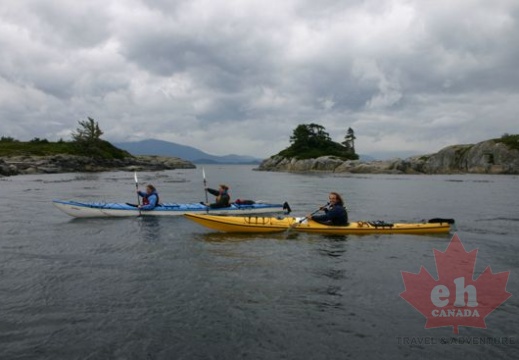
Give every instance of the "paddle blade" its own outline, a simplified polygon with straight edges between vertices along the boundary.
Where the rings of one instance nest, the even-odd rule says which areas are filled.
[[[138,187],[138,182],[137,173],[138,172],[134,171],[134,177],[136,189],[137,191],[139,190]],[[140,198],[138,193],[137,195],[137,201],[139,208],[140,206]],[[140,212],[140,207],[139,210],[139,216],[141,215]]]

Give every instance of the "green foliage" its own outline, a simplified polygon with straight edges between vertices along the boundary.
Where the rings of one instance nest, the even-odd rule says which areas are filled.
[[[508,148],[512,149],[519,150],[519,134],[512,135],[508,134],[504,134],[501,138],[493,140],[499,143],[504,143]]]
[[[322,156],[334,156],[343,160],[354,159],[358,159],[358,155],[351,149],[331,140],[329,135],[323,126],[312,123],[299,125],[294,129],[293,134],[290,138],[291,145],[286,149],[282,150],[278,155],[285,157],[300,159],[305,159],[316,158]]]
[[[132,155],[126,151],[120,149],[114,146],[110,143],[104,140],[99,140],[94,143],[75,142],[73,145],[76,151],[82,155],[89,156],[94,158],[113,159],[122,159],[126,157],[132,157]]]
[[[15,142],[19,141],[11,137],[2,136],[0,139],[0,142],[4,143],[7,142]]]
[[[66,142],[62,140],[57,142],[33,142],[35,141],[24,142],[19,141],[13,142],[4,142],[0,141],[0,156],[46,156],[62,154],[82,156],[87,156],[96,158],[115,159],[120,159],[128,157],[132,157],[132,155],[125,151],[118,148],[106,141],[101,140],[99,143],[97,148],[93,149],[93,152],[86,152],[74,142]]]
[[[322,126],[317,124],[312,123],[308,125],[306,124],[300,125],[293,131],[293,135],[290,137],[290,141],[294,146],[299,147],[305,147],[309,146],[312,147],[319,146],[327,142],[332,141],[328,133],[323,130],[326,129]]]
[[[34,138],[28,142],[21,142],[9,137],[4,137],[0,138],[0,156],[19,156],[23,155],[44,156],[63,154],[82,156],[104,159],[121,159],[132,156],[131,154],[114,146],[110,143],[99,138],[103,133],[99,127],[98,123],[89,117],[87,121],[79,121],[80,126],[73,135],[74,141],[70,142],[66,142],[61,139],[57,142],[50,142],[46,139]]]
[[[47,143],[50,142],[46,139],[41,139],[37,137],[36,137],[31,140],[30,141],[30,142],[35,143]]]
[[[70,142],[57,143],[49,142],[36,142],[32,141],[26,142],[17,141],[15,142],[0,142],[0,156],[16,156],[27,155],[42,156],[62,154],[81,155]]]
[[[75,130],[77,131],[72,133],[73,140],[79,143],[84,143],[93,144],[100,140],[100,138],[103,133],[100,128],[98,122],[94,122],[96,121],[88,116],[88,121],[79,121],[80,127]]]
[[[342,144],[346,147],[348,151],[355,153],[355,149],[354,142],[356,138],[354,134],[354,132],[352,128],[350,127],[348,130],[344,140],[341,144]]]
[[[100,139],[103,132],[100,128],[98,122],[91,118],[89,116],[87,121],[79,121],[80,126],[72,135],[74,142],[75,151],[94,158],[119,159],[131,156],[128,152],[122,150],[115,147],[107,141]]]

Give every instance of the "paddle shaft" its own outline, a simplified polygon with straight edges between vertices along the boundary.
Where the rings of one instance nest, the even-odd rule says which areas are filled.
[[[293,228],[299,225],[304,221],[307,219],[308,219],[313,215],[320,211],[321,211],[321,209],[325,208],[330,205],[329,204],[328,202],[327,204],[321,207],[313,212],[308,216],[303,217],[302,219],[297,222],[296,222],[289,227],[289,229]]]
[[[138,182],[137,174],[138,173],[134,172],[134,177],[136,189],[137,195],[137,200],[139,212],[139,216],[141,215],[140,202],[140,197],[138,191],[139,191]]]
[[[206,177],[205,175],[205,171],[203,167],[202,169],[203,175],[203,181],[205,196],[205,201],[207,205],[208,202],[207,185]]]
[[[137,173],[135,171],[134,176],[135,183],[137,194],[137,198],[138,202],[137,202],[140,207],[140,197],[138,193],[139,190],[138,183]]]

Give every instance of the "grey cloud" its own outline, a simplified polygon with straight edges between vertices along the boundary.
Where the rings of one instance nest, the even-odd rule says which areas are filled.
[[[102,1],[75,2],[72,7],[68,1],[33,1],[30,6],[24,10],[34,14],[38,18],[35,29],[39,32],[36,35],[41,37],[47,44],[65,48],[86,48],[95,46],[100,44],[107,40],[110,36],[110,17],[108,13],[101,10],[106,3]]]
[[[472,142],[514,131],[519,78],[516,68],[519,51],[517,44],[519,5],[509,1],[477,2],[461,0],[457,2],[389,1],[252,1],[248,2],[204,1],[95,1],[74,3],[58,0],[44,2],[33,0],[0,5],[0,45],[4,51],[0,61],[0,134],[27,138],[60,136],[76,126],[77,121],[90,116],[99,121],[108,138],[118,140],[152,137],[198,146],[207,152],[226,153],[226,143],[213,140],[213,130],[222,127],[239,133],[232,137],[233,152],[266,156],[282,149],[297,124],[312,122],[322,123],[339,141],[349,126],[353,127],[359,139],[357,150],[363,152],[401,149],[428,152],[447,142]],[[53,121],[49,131],[42,124],[47,120]]]

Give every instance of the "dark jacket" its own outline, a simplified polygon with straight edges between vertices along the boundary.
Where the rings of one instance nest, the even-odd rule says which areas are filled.
[[[348,225],[348,215],[346,210],[343,205],[336,204],[333,207],[324,209],[325,214],[312,216],[312,220],[320,223],[339,226],[343,225]]]
[[[207,188],[207,192],[211,194],[216,196],[216,202],[209,204],[210,209],[211,208],[218,208],[229,207],[230,205],[230,197],[226,191],[222,193],[221,193],[217,190],[209,188]]]

